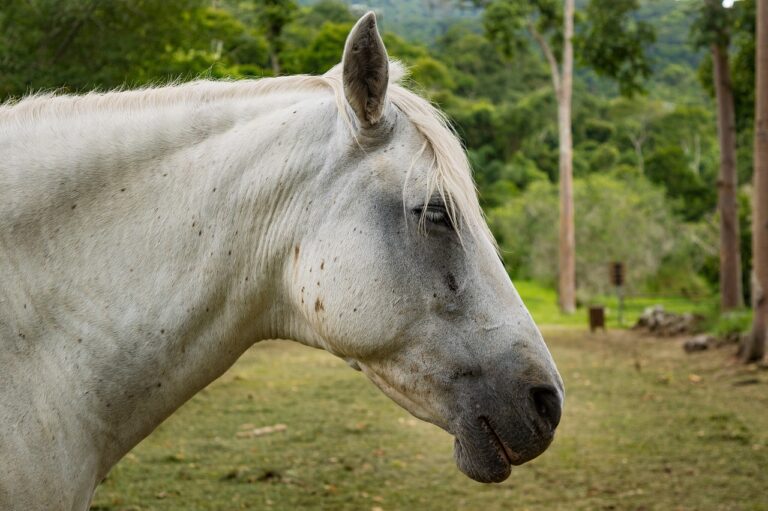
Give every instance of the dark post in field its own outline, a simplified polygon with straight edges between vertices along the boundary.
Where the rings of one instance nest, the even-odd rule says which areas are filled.
[[[611,269],[610,274],[611,278],[611,282],[616,291],[618,304],[618,321],[619,327],[623,325],[624,294],[623,285],[624,287],[625,267],[623,262],[616,261],[616,262],[611,263]]]

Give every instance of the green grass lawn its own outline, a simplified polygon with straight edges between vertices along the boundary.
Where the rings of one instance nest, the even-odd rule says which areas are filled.
[[[361,375],[326,353],[286,342],[266,342],[252,348],[227,374],[189,402],[119,464],[97,491],[93,510],[232,510],[236,509],[427,510],[768,510],[768,372],[732,364],[725,350],[690,356],[683,354],[678,341],[646,339],[624,331],[594,334],[558,328],[543,330],[566,383],[567,398],[561,427],[551,448],[537,460],[515,469],[507,483],[483,486],[468,479],[457,470],[452,459],[452,439],[438,428],[413,419],[385,397]],[[287,430],[253,438],[237,433],[275,424],[286,424]]]
[[[575,314],[565,315],[560,313],[557,303],[557,294],[555,290],[530,281],[514,281],[515,286],[536,322],[541,325],[555,325],[588,328],[588,313],[586,308],[580,307]],[[704,298],[696,300],[682,297],[644,297],[630,296],[625,298],[623,326],[628,327],[632,326],[645,308],[656,305],[662,305],[667,311],[679,313],[690,312],[710,316],[716,309],[716,297]],[[607,327],[618,328],[618,302],[616,296],[603,296],[594,301],[606,307],[606,317]]]

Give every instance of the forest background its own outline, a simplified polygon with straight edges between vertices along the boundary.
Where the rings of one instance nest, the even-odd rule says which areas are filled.
[[[447,113],[468,149],[484,208],[512,279],[555,289],[558,272],[558,151],[557,106],[547,63],[533,41],[520,40],[514,52],[507,52],[491,35],[488,2],[386,0],[366,3],[346,3],[335,0],[306,1],[170,0],[39,0],[33,1],[9,0],[0,11],[0,102],[38,91],[79,92],[156,84],[200,78],[256,78],[280,74],[323,73],[339,61],[345,37],[359,15],[370,8],[376,10],[390,56],[405,62],[411,70],[408,85],[424,94]],[[622,0],[631,12],[615,36],[647,27],[649,34],[642,49],[649,69],[630,91],[595,72],[579,58],[587,51],[584,27],[594,26],[586,1],[577,1],[576,50],[573,102],[573,163],[575,204],[577,300],[583,306],[612,292],[608,268],[612,261],[623,261],[627,267],[626,293],[707,301],[718,294],[719,232],[717,209],[719,154],[712,64],[706,45],[696,44],[697,0]],[[749,303],[751,259],[750,229],[754,90],[754,0],[741,0],[728,13],[733,34],[730,43],[736,117],[739,216],[744,303]]]

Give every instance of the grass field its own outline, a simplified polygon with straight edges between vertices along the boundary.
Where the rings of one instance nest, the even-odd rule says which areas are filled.
[[[557,305],[557,294],[555,290],[530,281],[515,281],[515,285],[525,304],[538,324],[581,327],[586,328],[588,322],[586,308],[580,307],[574,315],[561,314]],[[647,307],[658,305],[662,305],[667,311],[679,313],[690,312],[710,316],[716,312],[717,302],[717,296],[694,299],[683,297],[649,297],[629,296],[624,300],[623,327],[632,326]],[[595,303],[603,305],[606,309],[606,322],[609,327],[619,327],[618,318],[618,301],[615,295],[596,298]]]
[[[433,426],[417,421],[388,400],[362,376],[328,354],[286,342],[267,342],[254,347],[222,378],[194,398],[122,461],[97,490],[93,510],[151,510],[318,509],[341,510],[768,510],[768,371],[732,365],[725,350],[689,356],[682,353],[678,341],[645,339],[626,332],[593,335],[559,328],[544,331],[564,377],[567,394],[564,416],[554,444],[541,458],[514,470],[509,480],[501,485],[479,485],[460,474],[452,461],[452,438]],[[284,423],[286,430],[253,437],[243,432]]]

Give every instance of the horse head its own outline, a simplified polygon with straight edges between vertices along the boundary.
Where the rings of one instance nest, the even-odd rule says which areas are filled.
[[[288,281],[294,306],[326,349],[362,371],[383,392],[414,415],[455,435],[455,458],[460,469],[471,478],[484,482],[504,481],[512,468],[539,455],[550,445],[561,415],[564,386],[540,333],[504,269],[482,214],[463,147],[440,113],[426,101],[396,83],[402,69],[390,61],[377,29],[375,16],[371,12],[360,19],[348,36],[341,64],[325,75],[339,82],[337,96],[348,135],[337,156],[317,178],[317,195],[309,227],[294,247]]]

